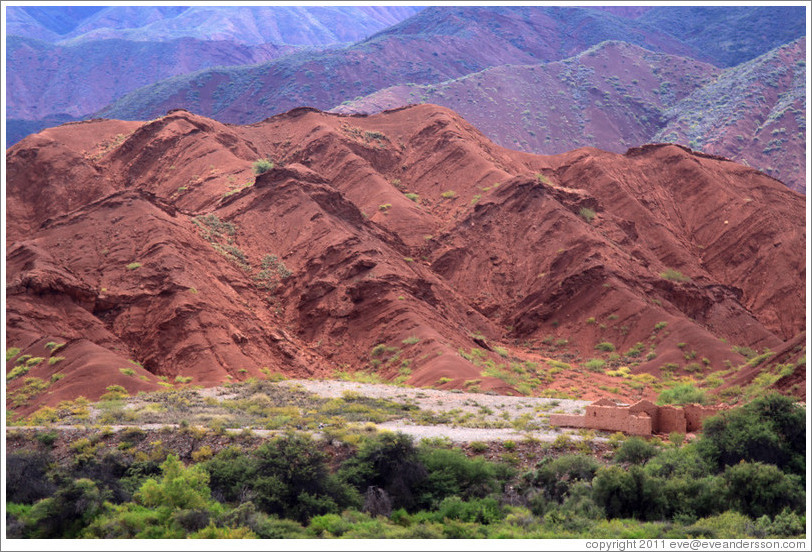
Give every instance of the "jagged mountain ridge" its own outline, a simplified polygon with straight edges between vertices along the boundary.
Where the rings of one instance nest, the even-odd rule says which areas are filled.
[[[414,103],[433,103],[449,107],[464,116],[500,145],[534,153],[553,154],[588,146],[619,153],[633,146],[648,142],[674,142],[746,163],[785,182],[790,188],[804,193],[806,185],[805,156],[805,39],[800,39],[741,65],[725,70],[682,57],[653,52],[622,42],[604,42],[568,60],[539,65],[511,65],[492,68],[464,77],[430,85],[408,84],[387,88],[330,109],[339,113],[372,113]]]
[[[245,45],[275,44],[280,45],[315,46],[355,42],[422,10],[420,6],[275,6],[270,11],[268,7],[242,6],[190,6],[32,7],[10,7],[8,11],[9,34],[53,42],[74,43],[114,38],[118,39],[157,42],[173,41],[182,38],[225,41]]]
[[[268,61],[294,51],[355,42],[420,11],[423,7],[385,6],[211,7],[152,6],[74,7],[9,6],[7,10],[7,147],[29,134],[60,123],[86,118],[127,93],[164,79],[216,66],[245,66]]]
[[[126,96],[99,112],[100,116],[115,118],[149,118],[180,106],[226,122],[244,124],[302,105],[328,109],[342,102],[392,85],[409,83],[428,84],[462,76],[498,65],[535,63],[566,58],[606,40],[621,40],[676,54],[701,56],[693,48],[666,34],[605,12],[582,8],[474,7],[431,7],[365,40],[339,50],[295,56],[253,67],[235,68],[228,72],[208,71],[143,88]],[[192,89],[200,91],[199,98],[180,102]]]
[[[294,51],[293,47],[268,44],[249,46],[224,41],[184,38],[166,42],[150,42],[113,39],[66,45],[52,45],[40,41],[12,36],[8,38],[7,62],[9,66],[7,99],[9,118],[34,120],[44,113],[65,113],[75,117],[82,117],[100,109],[122,95],[158,80],[215,66],[239,64],[254,64],[274,59]]]

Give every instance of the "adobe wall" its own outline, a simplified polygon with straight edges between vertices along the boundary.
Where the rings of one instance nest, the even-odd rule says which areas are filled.
[[[549,424],[553,426],[576,427],[587,427],[586,422],[586,417],[581,415],[557,414],[550,414],[549,419]]]
[[[627,408],[631,414],[647,413],[651,420],[652,430],[656,432],[660,425],[660,408],[653,403],[647,400],[641,400]]]
[[[586,413],[582,416],[561,414],[550,414],[550,425],[595,429],[609,431],[620,431],[628,434],[646,436],[656,433],[687,433],[701,430],[703,419],[718,412],[718,408],[695,405],[687,405],[683,407],[658,406],[648,400],[642,400],[631,406],[620,406],[608,399],[604,398],[593,403],[585,408]]]
[[[684,434],[687,433],[687,426],[685,413],[682,408],[677,408],[670,406],[659,407],[659,414],[658,423],[654,430],[657,433],[669,434],[675,432]]]
[[[628,409],[622,408],[615,406],[600,406],[590,405],[585,408],[586,427],[610,431],[627,431],[628,427],[629,414]]]
[[[702,427],[702,422],[706,417],[714,415],[718,413],[720,409],[716,407],[707,407],[695,404],[685,405],[683,408],[686,420],[686,432],[691,432],[700,431]]]
[[[652,433],[652,418],[645,413],[639,414],[629,414],[627,425],[627,429],[625,433],[633,435],[646,436],[650,436]]]
[[[597,406],[593,404],[586,407],[586,412],[584,416],[559,414],[550,414],[549,423],[554,426],[586,428],[616,432],[617,431],[637,435],[651,435],[652,425],[652,418],[643,412],[631,414],[628,407],[610,406]]]

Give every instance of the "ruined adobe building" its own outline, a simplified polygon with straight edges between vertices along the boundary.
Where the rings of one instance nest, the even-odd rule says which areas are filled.
[[[701,430],[703,419],[718,412],[718,408],[695,405],[686,405],[682,407],[666,406],[659,406],[647,400],[642,400],[632,405],[619,405],[607,398],[603,398],[586,407],[585,415],[550,414],[550,425],[585,428],[610,431],[620,431],[631,435],[649,436],[656,433],[665,434],[676,432],[684,434]]]

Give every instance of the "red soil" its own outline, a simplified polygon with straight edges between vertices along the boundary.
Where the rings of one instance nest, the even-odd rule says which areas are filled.
[[[616,378],[577,369],[589,357],[607,358],[594,345],[607,340],[622,354],[639,342],[645,345],[634,371],[659,375],[661,365],[674,362],[683,375],[693,351],[701,373],[744,362],[730,345],[776,349],[805,329],[804,197],[754,169],[671,145],[649,145],[618,155],[588,148],[554,156],[527,155],[496,146],[449,109],[425,104],[366,117],[347,117],[301,108],[249,126],[227,125],[179,110],[151,122],[96,121],[67,124],[28,138],[8,150],[7,297],[8,346],[47,359],[46,342],[65,342],[60,363],[43,362],[8,383],[11,395],[29,378],[65,374],[19,409],[22,414],[80,395],[97,399],[110,384],[122,385],[130,392],[158,388],[158,377],[192,376],[192,384],[210,385],[262,375],[263,368],[298,377],[321,377],[337,370],[371,369],[387,380],[404,374],[412,385],[460,388],[476,380],[480,389],[510,394],[519,391],[460,354],[479,347],[495,363],[562,359],[574,365],[538,389],[576,390],[583,399],[598,398]],[[209,214],[226,223],[217,237],[194,217]],[[272,158],[277,167],[253,180],[252,162]],[[275,255],[292,275],[282,280],[267,255]],[[609,395],[632,401],[644,392],[619,390]],[[691,281],[672,281],[659,274],[677,269]],[[578,214],[585,208],[597,213],[591,223]]]

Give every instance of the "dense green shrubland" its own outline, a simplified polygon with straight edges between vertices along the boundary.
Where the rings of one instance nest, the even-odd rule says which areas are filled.
[[[91,439],[78,439],[70,446],[71,462],[57,464],[51,456],[52,438],[34,439],[30,448],[10,452],[6,459],[8,537],[16,538],[575,538],[798,537],[804,535],[804,465],[805,413],[802,407],[779,395],[768,395],[743,407],[728,411],[707,421],[704,435],[682,447],[634,438],[610,440],[615,447],[611,462],[572,452],[542,458],[533,469],[521,473],[512,465],[469,456],[446,442],[415,442],[404,434],[372,433],[338,446],[343,453],[329,456],[324,443],[302,433],[291,433],[267,441],[252,450],[233,445],[213,454],[190,453],[188,466],[159,446],[151,454],[134,453],[126,447],[106,451]],[[144,439],[132,429],[131,440]]]

